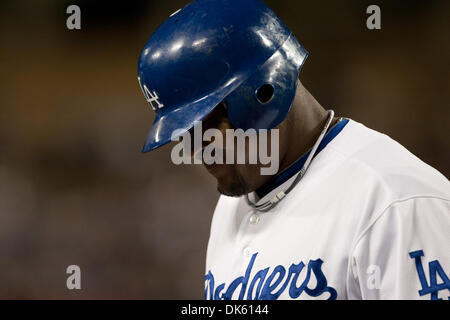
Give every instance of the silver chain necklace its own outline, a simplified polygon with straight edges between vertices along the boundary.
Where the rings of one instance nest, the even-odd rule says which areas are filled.
[[[270,210],[276,206],[298,183],[302,179],[306,172],[313,158],[316,153],[317,149],[324,137],[334,117],[334,110],[328,110],[328,118],[326,124],[321,133],[310,152],[309,155],[302,168],[293,182],[287,189],[276,194],[272,199],[265,202],[261,204],[252,203],[249,198],[247,193],[245,196],[248,205],[257,210],[262,212],[266,212]]]

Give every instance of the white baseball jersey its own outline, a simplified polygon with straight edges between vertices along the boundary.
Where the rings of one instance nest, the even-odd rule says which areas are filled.
[[[213,216],[206,260],[205,299],[450,299],[450,184],[447,178],[415,156],[394,140],[355,121],[349,119],[345,126],[315,157],[302,180],[276,207],[265,213],[252,210],[243,197],[237,198],[221,196]],[[261,198],[259,203],[266,201],[291,184],[296,175]]]

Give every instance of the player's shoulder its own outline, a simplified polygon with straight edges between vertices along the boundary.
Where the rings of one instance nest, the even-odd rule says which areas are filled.
[[[377,180],[386,189],[392,194],[393,200],[402,198],[427,196],[446,199],[450,199],[450,182],[443,174],[420,159],[399,143],[387,135],[371,129],[360,123],[350,119],[346,127],[331,146],[334,150],[344,156],[346,160],[344,164],[356,174],[360,174]]]

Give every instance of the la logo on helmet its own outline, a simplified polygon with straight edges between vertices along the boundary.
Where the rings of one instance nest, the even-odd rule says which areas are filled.
[[[165,106],[158,100],[159,98],[158,93],[157,95],[156,91],[151,92],[144,83],[143,87],[140,80],[140,77],[138,77],[138,80],[143,93],[147,101],[155,112],[158,109],[160,109]]]

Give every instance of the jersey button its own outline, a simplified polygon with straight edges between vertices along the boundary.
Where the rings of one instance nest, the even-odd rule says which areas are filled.
[[[245,257],[250,257],[252,252],[251,248],[250,247],[246,247],[243,252]]]
[[[249,219],[250,223],[252,224],[256,224],[258,223],[260,219],[259,215],[255,214],[252,214]]]

